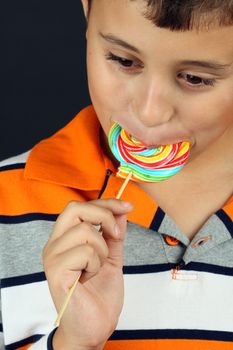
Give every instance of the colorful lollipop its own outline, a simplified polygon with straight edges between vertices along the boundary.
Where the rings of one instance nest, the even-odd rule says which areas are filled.
[[[117,173],[118,177],[126,178],[130,172],[132,173],[131,178],[136,181],[141,182],[158,182],[166,180],[180,171],[186,162],[190,152],[190,142],[186,141],[174,144],[161,146],[154,148],[147,148],[140,142],[126,132],[120,125],[115,123],[112,127],[109,134],[109,144],[112,151],[117,160],[121,163]]]
[[[189,155],[190,142],[181,142],[177,144],[161,146],[157,148],[148,148],[129,134],[117,124],[114,124],[111,129],[109,135],[109,145],[114,155],[120,163],[117,175],[125,179],[119,191],[115,197],[119,200],[130,179],[141,182],[157,182],[165,180],[177,173],[184,165]],[[58,327],[71,297],[75,289],[81,275],[80,272],[75,281],[67,293],[59,313],[55,322],[55,326]]]

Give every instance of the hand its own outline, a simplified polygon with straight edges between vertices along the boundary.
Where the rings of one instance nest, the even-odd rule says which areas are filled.
[[[126,227],[126,214],[132,210],[132,206],[128,203],[115,199],[99,200],[84,203],[71,201],[58,218],[54,226],[52,234],[44,249],[43,256],[45,272],[53,300],[58,312],[68,290],[73,284],[78,275],[82,272],[79,282],[73,294],[61,321],[61,323],[54,336],[54,350],[67,349],[71,350],[86,349],[101,349],[116,327],[123,303],[123,277],[122,273],[123,257],[123,243]],[[93,226],[101,223],[102,235]]]

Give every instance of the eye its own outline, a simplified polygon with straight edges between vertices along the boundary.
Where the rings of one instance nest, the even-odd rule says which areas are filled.
[[[184,73],[180,73],[179,75],[178,73],[178,78],[181,79],[185,80],[188,84],[189,85],[197,87],[210,86],[214,86],[215,82],[216,82],[215,79],[208,79],[197,76],[190,74]]]
[[[119,62],[123,67],[132,67],[133,63],[133,61],[125,58],[121,57],[111,54],[109,54],[107,58],[107,59]]]
[[[118,56],[110,52],[109,53],[105,55],[105,56],[107,60],[111,60],[117,62],[123,69],[130,70],[134,69],[143,68],[143,65],[137,61],[132,60],[124,57]]]

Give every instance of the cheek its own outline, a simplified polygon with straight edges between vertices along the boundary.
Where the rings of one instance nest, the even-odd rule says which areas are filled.
[[[183,118],[184,124],[188,127],[190,131],[195,132],[199,132],[209,134],[215,134],[224,131],[233,124],[233,105],[232,96],[222,93],[216,93],[208,96],[205,94],[194,102],[190,101],[186,104],[181,114],[188,117]]]
[[[121,72],[117,72],[117,68],[110,67],[109,62],[102,57],[97,58],[89,52],[87,62],[88,78],[89,90],[91,99],[94,106],[96,110],[100,108],[103,110],[113,113],[117,111],[123,110],[124,107],[128,98],[127,84],[121,76]]]
[[[108,135],[110,128],[112,124],[111,116],[115,113],[116,109],[120,107],[121,103],[120,89],[119,82],[110,75],[105,66],[102,62],[98,62],[89,55],[87,62],[89,92],[92,103],[96,112],[101,125],[106,135]]]
[[[223,95],[219,102],[219,106],[222,106],[222,113],[225,123],[231,124],[232,126],[233,122],[233,102],[232,93],[228,95],[226,94]],[[233,91],[233,83],[230,90],[229,88],[229,91]]]

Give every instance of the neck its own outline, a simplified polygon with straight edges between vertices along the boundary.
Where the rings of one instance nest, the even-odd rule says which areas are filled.
[[[220,138],[203,152],[195,157],[191,156],[189,161],[180,172],[168,180],[158,183],[140,183],[139,186],[141,187],[156,200],[160,200],[165,193],[165,197],[178,197],[183,196],[183,191],[187,192],[187,195],[197,195],[201,196],[203,192],[211,192],[216,190],[220,190],[224,188],[229,198],[233,191],[233,136],[227,135],[229,136]]]

